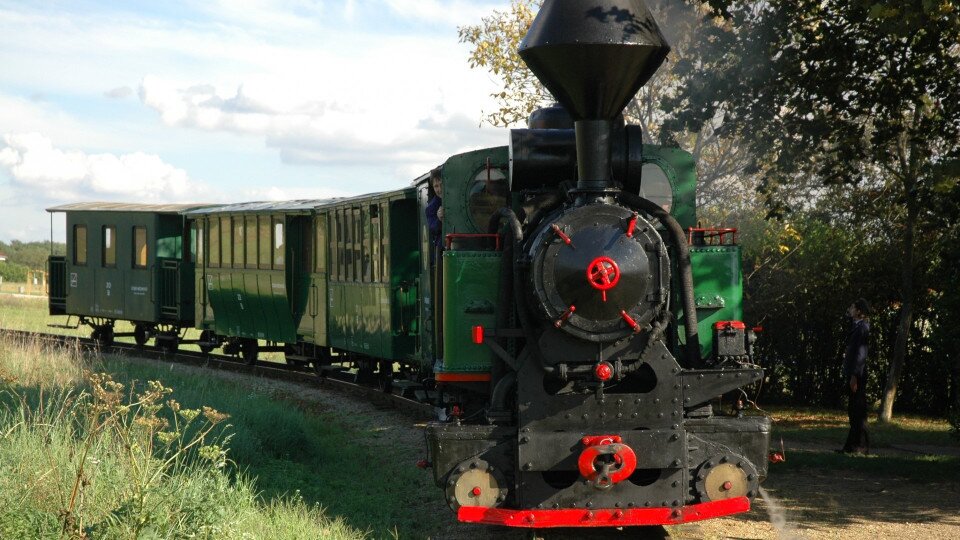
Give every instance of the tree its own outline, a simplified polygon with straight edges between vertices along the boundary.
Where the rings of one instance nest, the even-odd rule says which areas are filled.
[[[458,28],[460,42],[472,45],[473,49],[469,57],[470,68],[486,68],[499,82],[502,89],[492,95],[501,106],[497,111],[487,115],[486,120],[494,126],[511,126],[526,120],[530,113],[552,101],[550,94],[529,69],[518,54],[519,47],[543,0],[512,0],[510,8],[506,11],[496,10],[482,19],[480,24],[465,26]]]
[[[898,325],[879,418],[889,421],[908,350],[918,291],[923,289],[916,279],[918,233],[937,233],[926,226],[936,221],[929,211],[937,190],[957,182],[960,157],[960,3],[956,0],[707,0],[713,14],[726,22],[706,28],[700,39],[726,52],[700,64],[685,64],[678,75],[685,80],[698,80],[700,85],[687,86],[678,99],[687,101],[677,124],[692,130],[723,114],[725,127],[746,141],[753,156],[753,168],[764,172],[761,186],[773,215],[783,215],[791,210],[790,200],[782,195],[802,182],[853,186],[879,183],[897,209],[892,225],[901,245]]]

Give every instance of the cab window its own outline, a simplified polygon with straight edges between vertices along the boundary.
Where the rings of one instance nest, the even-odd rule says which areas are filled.
[[[507,205],[507,195],[509,191],[506,182],[506,176],[501,170],[492,168],[484,168],[477,173],[471,182],[467,191],[467,207],[470,218],[476,230],[482,232],[486,232],[490,219],[495,212]]]
[[[643,165],[641,172],[641,181],[640,196],[647,199],[661,207],[669,213],[673,205],[673,190],[666,173],[661,166],[654,163],[647,163]]]

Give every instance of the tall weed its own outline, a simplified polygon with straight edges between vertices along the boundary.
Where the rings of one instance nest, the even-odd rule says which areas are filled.
[[[328,520],[318,506],[308,506],[294,496],[263,502],[250,478],[238,473],[228,457],[229,436],[228,416],[210,407],[186,408],[170,397],[172,390],[158,381],[118,383],[111,375],[96,372],[97,362],[84,358],[80,351],[41,342],[0,337],[0,538],[356,538],[364,535],[341,522]]]

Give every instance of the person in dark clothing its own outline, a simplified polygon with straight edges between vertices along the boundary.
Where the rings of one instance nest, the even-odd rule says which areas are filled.
[[[442,205],[443,187],[440,168],[431,171],[430,178],[430,185],[433,191],[434,195],[428,202],[425,212],[430,235],[431,248],[431,262],[436,261],[436,253],[442,249],[442,222],[444,215],[444,210]]]
[[[870,307],[866,299],[860,298],[848,308],[847,313],[852,320],[851,329],[847,337],[844,358],[844,380],[847,387],[849,399],[848,411],[850,430],[842,452],[847,453],[869,453],[869,436],[867,426],[867,398],[866,394],[868,345],[870,325],[869,321]]]

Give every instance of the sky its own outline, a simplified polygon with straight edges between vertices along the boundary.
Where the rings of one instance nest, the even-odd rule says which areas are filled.
[[[458,43],[457,29],[509,4],[509,0],[359,0],[139,1],[42,0],[29,2],[0,0],[0,241],[50,239],[50,219],[44,208],[78,201],[116,201],[146,203],[277,200],[342,196],[399,188],[452,155],[468,150],[506,144],[507,131],[481,124],[484,113],[496,108],[490,94],[498,88],[488,73],[468,67],[469,46]],[[64,239],[58,224],[54,239]]]

